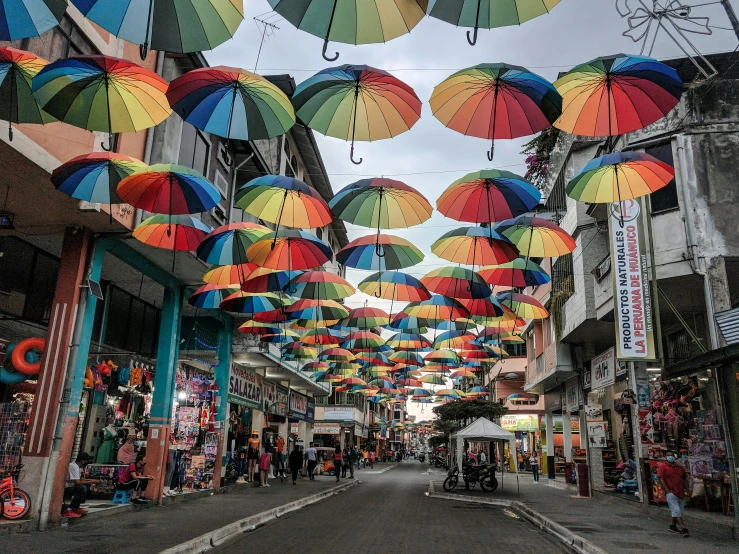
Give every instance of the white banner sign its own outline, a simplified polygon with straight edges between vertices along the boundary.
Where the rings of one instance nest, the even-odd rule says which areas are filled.
[[[324,415],[323,419],[327,420],[338,421],[353,421],[353,407],[325,407],[324,410]]]

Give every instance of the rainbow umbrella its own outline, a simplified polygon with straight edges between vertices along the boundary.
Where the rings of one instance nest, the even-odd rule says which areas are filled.
[[[149,48],[157,51],[181,53],[190,53],[210,50],[232,38],[244,17],[243,0],[70,0],[89,19],[112,34],[127,41],[140,45],[140,55],[142,59],[146,58]]]
[[[349,350],[342,348],[332,348],[324,350],[320,353],[318,357],[320,361],[327,362],[351,362],[356,359],[355,355]]]
[[[595,59],[574,67],[553,84],[562,96],[562,114],[554,123],[555,127],[572,134],[593,137],[610,137],[641,129],[666,116],[678,103],[683,91],[683,84],[676,70],[665,64],[648,57],[618,54]]]
[[[6,46],[8,47],[0,47],[0,119],[8,121],[9,125],[8,129],[9,141],[13,140],[12,123],[18,123],[44,124],[55,120],[40,109],[36,99],[32,96],[32,78],[50,62],[31,53]],[[2,38],[2,28],[0,28],[0,40],[8,40]],[[0,6],[2,9],[7,2],[3,2]],[[0,15],[0,26],[4,20]]]
[[[467,368],[463,368],[454,371],[448,376],[452,379],[476,379],[477,375],[476,373]]]
[[[357,386],[365,386],[367,383],[362,379],[357,376],[352,376],[354,377],[349,377],[342,380],[341,383],[342,385]]]
[[[517,327],[513,325],[510,326],[506,325],[500,326],[492,326],[484,327],[477,335],[478,340],[485,342],[492,340],[498,341],[508,337],[513,336],[513,332]],[[520,320],[525,323],[523,319]]]
[[[112,204],[123,203],[116,190],[119,183],[125,178],[147,167],[144,163],[134,158],[121,154],[110,152],[95,152],[75,157],[55,169],[52,174],[51,180],[57,190],[73,198],[93,203]]]
[[[463,391],[455,389],[440,389],[434,393],[436,397],[447,398],[460,398],[464,395]]]
[[[287,306],[287,301],[272,293],[255,294],[243,292],[239,290],[226,298],[220,303],[220,308],[225,311],[244,314],[249,314],[253,315],[283,308]]]
[[[478,28],[489,29],[507,26],[519,25],[548,12],[558,4],[560,0],[507,0],[502,2],[493,0],[429,0],[427,14],[433,17],[460,27],[470,27],[474,29],[472,38],[467,30],[467,39],[470,45],[476,45]]]
[[[206,284],[196,290],[188,299],[188,303],[198,308],[209,309],[216,309],[220,307],[220,303],[228,296],[239,290],[238,286],[226,285],[212,285]]]
[[[307,373],[312,373],[325,372],[331,369],[329,365],[323,362],[319,361],[313,361],[315,362],[310,362],[301,367],[300,371]]]
[[[317,382],[321,382],[338,383],[342,380],[341,376],[329,373],[325,373],[316,373],[311,377]]]
[[[388,358],[385,354],[377,352],[360,352],[356,355],[356,359],[370,364],[375,367],[390,368],[394,365]]]
[[[351,310],[348,316],[341,321],[341,325],[348,328],[369,329],[383,325],[389,318],[388,314],[384,311],[378,308],[368,307],[359,307]]]
[[[211,229],[199,220],[189,215],[176,215],[172,216],[159,214],[152,216],[141,222],[133,231],[133,237],[143,243],[154,247],[176,251],[193,251]]]
[[[430,326],[430,321],[424,318],[419,318],[414,316],[410,316],[402,311],[392,316],[390,323],[384,326],[386,328],[393,331],[399,331],[412,332],[420,334],[427,332],[427,327]]]
[[[344,335],[342,333],[326,328],[320,327],[322,328],[310,329],[303,334],[300,340],[305,344],[310,345],[338,345],[344,339]]]
[[[385,270],[400,269],[420,263],[425,258],[420,250],[407,240],[392,235],[378,234],[359,237],[348,244],[337,253],[336,258],[337,262],[345,266],[365,270]]]
[[[245,264],[247,259],[246,250],[255,242],[271,232],[267,227],[255,223],[245,222],[234,222],[217,228],[208,235],[197,249],[197,257],[209,264],[224,265]],[[241,274],[241,279],[235,282],[242,282],[248,274]]]
[[[130,61],[99,55],[89,55],[57,60],[47,65],[37,73],[32,82],[33,95],[42,109],[58,120],[83,129],[109,133],[108,146],[103,145],[104,150],[111,151],[113,144],[112,134],[138,131],[158,125],[172,113],[165,95],[167,84],[159,75]]]
[[[461,304],[457,300],[438,295],[434,295],[428,300],[413,303],[409,303],[403,310],[403,313],[412,316],[425,319],[430,322],[438,322],[445,319],[455,319],[461,317],[467,317],[469,314],[468,310]]]
[[[440,322],[434,326],[437,331],[466,331],[475,329],[477,325],[471,318],[458,318],[451,320],[445,320]]]
[[[247,257],[249,261],[266,268],[286,271],[311,269],[322,265],[330,260],[333,255],[331,248],[315,236],[302,230],[290,229],[283,229],[275,232],[268,234],[248,248]]]
[[[337,302],[332,300],[299,299],[286,309],[288,313],[297,319],[296,323],[307,321],[322,322],[333,322],[322,325],[299,325],[305,328],[315,328],[319,326],[331,325],[349,314],[349,310]]]
[[[459,302],[469,313],[472,318],[478,317],[489,318],[504,316],[504,309],[498,301],[495,296],[489,295],[488,297],[479,299],[459,299]]]
[[[356,373],[361,367],[359,363],[342,361],[340,362],[330,362],[329,364],[332,369],[332,372],[336,374],[349,375]]]
[[[317,349],[305,345],[299,341],[295,341],[285,344],[281,349],[283,356],[289,356],[291,359],[298,360],[316,359],[318,355]]]
[[[236,68],[219,66],[195,69],[173,80],[169,85],[167,97],[173,110],[186,121],[201,130],[231,140],[264,140],[283,135],[295,124],[295,113],[288,97],[275,85],[260,75]]]
[[[469,265],[494,265],[510,261],[518,257],[519,252],[509,239],[494,230],[481,227],[462,227],[450,231],[444,234],[432,244],[431,249],[433,253],[442,258],[453,262]]]
[[[431,348],[431,342],[420,334],[408,333],[396,333],[387,340],[385,344],[396,350],[414,350],[418,351]]]
[[[550,82],[522,67],[498,63],[479,65],[456,72],[434,88],[429,103],[435,117],[447,127],[464,135],[491,139],[492,145],[487,155],[489,160],[493,160],[495,139],[511,139],[531,135],[550,127],[562,113],[562,98]]]
[[[299,335],[295,332],[288,329],[280,329],[275,333],[262,335],[260,339],[262,342],[276,344],[286,344],[295,341],[299,339]]]
[[[566,187],[567,195],[581,202],[596,203],[610,203],[628,200],[647,195],[668,185],[675,178],[675,172],[672,167],[652,156],[641,152],[615,152],[591,160],[569,181]]]
[[[302,273],[298,271],[288,271],[274,270],[262,267],[257,267],[241,284],[241,291],[257,294],[268,292],[277,293],[281,293],[290,280]]]
[[[465,298],[482,298],[489,297],[491,292],[488,284],[475,272],[467,268],[446,266],[432,270],[420,280],[431,292],[445,296],[458,299]]]
[[[68,0],[1,0],[0,5],[0,41],[15,41],[26,38],[38,37],[59,24],[67,9]]]
[[[514,404],[528,405],[532,405],[538,403],[538,395],[526,393],[513,393],[507,397],[507,400]]]
[[[519,288],[523,288],[531,286],[539,286],[548,283],[551,279],[544,269],[533,261],[520,257],[509,262],[493,266],[481,267],[478,271],[479,275],[488,283],[492,285],[511,286]]]
[[[549,313],[540,302],[531,296],[520,294],[510,291],[498,293],[497,297],[500,302],[515,312],[517,316],[529,319],[544,319],[548,317]]]
[[[271,334],[278,334],[284,331],[278,326],[267,323],[262,323],[252,320],[248,320],[240,325],[238,329],[241,333],[257,335],[261,336]]]
[[[409,130],[421,117],[421,102],[411,87],[384,71],[364,65],[344,65],[323,70],[299,84],[292,98],[297,117],[309,127],[322,134],[351,142],[351,162],[359,165],[363,159],[354,160],[354,141],[371,141],[391,138]]]
[[[405,302],[426,300],[432,296],[423,284],[416,278],[411,275],[397,271],[392,271],[388,272],[378,272],[374,273],[360,282],[357,287],[361,291],[368,295],[373,295],[377,297]]]
[[[470,389],[467,393],[469,395],[471,394],[475,395],[484,396],[490,394],[490,392],[488,388],[484,386],[475,386]]]
[[[462,348],[465,344],[470,342],[476,338],[476,335],[469,331],[459,331],[454,330],[450,331],[446,331],[438,335],[433,342],[433,347],[436,349],[457,349]],[[439,363],[432,359],[432,362]]]
[[[423,357],[420,353],[412,351],[399,351],[390,355],[389,359],[397,364],[402,364],[406,367],[417,367],[419,368],[424,367],[425,363]]]
[[[429,384],[434,385],[443,385],[447,383],[446,379],[441,377],[437,375],[425,375],[420,378],[419,381]]]
[[[264,175],[251,180],[238,189],[235,196],[235,203],[243,210],[264,221],[275,223],[278,231],[281,225],[293,228],[316,228],[328,225],[333,218],[328,206],[321,196],[316,190],[300,180],[290,177],[278,175]]]
[[[339,300],[350,296],[357,292],[355,288],[339,275],[331,272],[323,271],[308,271],[299,275],[292,280],[286,288],[286,290],[290,295],[302,298],[323,299]]]
[[[526,254],[526,258],[533,257],[537,258],[562,256],[572,252],[576,246],[574,239],[565,231],[555,223],[541,218],[522,215],[499,223],[495,227],[496,231],[515,244],[519,251]]]
[[[350,350],[370,350],[379,348],[385,346],[385,340],[375,333],[368,331],[361,331],[352,333],[341,343],[341,347]]]
[[[459,366],[460,359],[457,353],[451,350],[434,350],[425,357],[426,364],[432,364],[442,366],[446,366],[447,369],[453,369]]]
[[[358,45],[362,44],[383,43],[410,32],[425,15],[426,0],[364,0],[360,3],[353,0],[334,0],[330,2],[315,0],[307,0],[299,2],[292,0],[268,0],[274,10],[298,29],[324,39],[323,56],[326,61],[335,61],[339,54],[330,59],[326,53],[329,41]]]

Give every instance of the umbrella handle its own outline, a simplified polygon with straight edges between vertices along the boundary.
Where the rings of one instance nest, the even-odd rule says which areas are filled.
[[[325,60],[331,62],[335,61],[339,58],[339,54],[337,51],[332,59],[331,57],[328,57],[326,53],[329,41],[328,36],[324,39],[324,43],[322,51],[322,55]]]
[[[354,147],[352,144],[350,152],[350,159],[355,165],[359,165],[363,162],[363,158],[359,158],[359,159],[357,162],[354,158]]]
[[[109,136],[108,145],[106,146],[104,142],[101,142],[101,147],[104,151],[109,152],[113,150],[113,138],[112,134],[109,134]]]
[[[490,149],[487,153],[487,156],[488,160],[492,162],[494,157],[494,144],[493,144]]]
[[[143,44],[139,44],[139,57],[140,57],[142,61],[146,59],[146,56],[150,55],[149,54],[149,43],[148,41]]]
[[[470,45],[473,46],[476,44],[478,32],[478,27],[475,27],[473,33],[472,37],[471,38],[470,31],[467,31],[467,40]]]
[[[12,122],[9,122],[9,126],[8,130],[9,140],[11,143],[13,140],[13,133]]]

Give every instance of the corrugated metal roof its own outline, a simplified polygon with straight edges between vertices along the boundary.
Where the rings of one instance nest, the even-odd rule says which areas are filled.
[[[730,345],[739,343],[739,308],[736,308],[715,314],[716,321],[727,344]]]

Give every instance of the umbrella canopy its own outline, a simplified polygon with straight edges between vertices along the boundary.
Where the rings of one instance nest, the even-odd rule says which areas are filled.
[[[489,297],[491,292],[489,286],[480,275],[470,269],[459,267],[446,266],[433,270],[420,280],[431,292],[453,298],[484,298]]]
[[[406,367],[415,367],[422,368],[425,364],[423,356],[420,353],[412,351],[399,351],[401,352],[396,352],[389,356],[389,359],[397,364],[402,364]]]
[[[508,238],[491,229],[480,227],[462,227],[450,231],[444,234],[432,244],[431,249],[433,253],[442,258],[454,262],[469,265],[495,265],[508,262],[518,257],[519,251]]]
[[[347,222],[370,228],[384,229],[413,227],[422,223],[430,218],[433,209],[427,199],[414,188],[399,181],[385,178],[373,178],[360,180],[343,188],[328,203],[335,216]]]
[[[440,350],[435,350],[424,357],[427,364],[431,364],[448,366],[448,368],[457,368],[460,362],[460,359],[457,353],[451,350]]]
[[[246,250],[255,242],[271,232],[267,227],[252,222],[234,222],[217,228],[208,235],[197,249],[197,257],[208,263],[218,265],[232,265],[237,264],[244,265],[247,260]],[[240,280],[235,282],[242,282],[248,273]]]
[[[426,319],[430,322],[437,322],[446,319],[455,319],[461,317],[467,317],[469,314],[468,310],[461,304],[457,300],[438,295],[434,295],[428,300],[415,303],[410,303],[403,309],[403,313],[408,315]]]
[[[640,152],[615,152],[591,160],[568,182],[566,189],[567,195],[582,202],[595,203],[608,203],[619,202],[647,195],[668,185],[675,177],[674,168],[650,155]]]
[[[230,295],[239,290],[239,286],[225,285],[214,285],[206,284],[196,290],[188,299],[188,303],[198,308],[209,309],[218,309],[223,300]]]
[[[383,43],[410,32],[424,16],[427,0],[366,0],[359,2],[352,0],[335,0],[331,2],[312,0],[297,2],[289,0],[269,0],[271,7],[278,13],[297,28],[320,38],[324,38],[323,56],[326,61],[335,61],[338,57],[338,52],[333,58],[329,58],[326,53],[328,42],[332,41],[356,45],[360,44]]]
[[[339,275],[331,272],[323,271],[308,271],[296,277],[290,282],[286,290],[291,296],[302,298],[323,299],[339,300],[350,296],[356,292],[355,288]]]
[[[247,140],[268,139],[285,134],[295,123],[295,113],[288,97],[275,85],[260,75],[236,68],[218,66],[195,69],[173,80],[169,85],[167,97],[173,110],[186,121],[201,130],[228,139]]]
[[[318,357],[320,361],[327,362],[351,362],[356,359],[355,355],[350,351],[346,349],[342,348],[331,348],[325,350],[320,353]]]
[[[558,4],[560,0],[508,0],[504,1],[486,0],[429,0],[427,12],[430,16],[457,26],[474,28],[472,38],[468,30],[467,39],[470,45],[476,45],[478,28],[489,29],[507,26],[519,25],[548,12]]]
[[[117,185],[127,177],[138,171],[143,170],[146,166],[143,162],[125,155],[111,152],[95,152],[75,157],[55,169],[52,174],[51,181],[58,190],[73,198],[93,203],[112,204],[123,203],[117,192]]]
[[[474,330],[477,325],[472,319],[466,318],[459,318],[451,320],[443,320],[433,327],[440,331],[463,331]]]
[[[435,349],[447,349],[451,348],[456,349],[462,348],[466,343],[470,342],[476,338],[476,335],[470,331],[459,331],[454,330],[450,331],[446,331],[438,335],[435,339],[433,345]],[[427,360],[427,362],[433,362],[434,364],[438,364],[437,359]]]
[[[232,38],[244,17],[243,0],[71,0],[74,5],[88,18],[112,34],[127,41],[140,45],[140,54],[142,59],[146,57],[149,48],[159,51],[182,53],[200,52],[210,50]]]
[[[386,328],[390,330],[396,331],[400,330],[408,332],[421,333],[425,333],[427,328],[431,323],[428,319],[410,316],[402,311],[392,316],[390,323],[384,326]],[[429,300],[432,297],[430,296],[425,300]],[[416,304],[419,302],[413,302]]]
[[[293,325],[304,328],[312,328],[323,327],[335,324],[342,318],[347,316],[349,312],[345,307],[332,300],[315,301],[315,300],[302,299],[297,301],[291,306],[287,310],[291,315],[297,318]]]
[[[316,359],[318,353],[317,349],[305,345],[299,341],[295,341],[286,344],[282,347],[281,351],[284,356],[289,356],[291,359],[298,360]]]
[[[344,266],[366,270],[387,270],[400,269],[420,263],[425,258],[420,250],[407,240],[393,235],[379,234],[362,236],[352,241],[339,251],[336,256],[336,260]]]
[[[436,375],[424,375],[418,380],[422,382],[433,385],[445,385],[447,381],[443,377]]]
[[[294,320],[292,315],[283,311],[280,307],[279,309],[269,310],[265,312],[258,312],[253,315],[253,320],[262,323],[282,323]]]
[[[544,269],[533,261],[519,257],[512,261],[494,266],[489,266],[483,267],[478,270],[479,275],[488,283],[495,286],[508,286],[520,288],[524,288],[530,286],[538,286],[550,282],[551,279]]]
[[[284,299],[272,293],[254,294],[241,291],[236,291],[221,302],[220,307],[223,311],[253,315],[286,307],[288,302]]]
[[[210,210],[221,201],[220,191],[197,171],[185,166],[173,164],[156,164],[145,168],[123,179],[117,187],[117,193],[122,201],[143,210],[155,213],[175,215],[198,213]],[[237,260],[242,263],[247,260]]]
[[[333,255],[330,247],[315,236],[302,230],[290,229],[283,229],[266,235],[260,240],[254,243],[247,251],[247,257],[250,262],[271,269],[292,271],[290,270],[310,269],[320,266],[330,260]]]
[[[477,378],[476,373],[466,368],[456,370],[450,373],[449,377],[453,379],[473,379]]]
[[[517,316],[529,319],[544,319],[548,317],[549,313],[540,302],[531,296],[507,291],[497,295],[498,300],[503,304],[515,312]]]
[[[315,362],[310,362],[301,367],[300,370],[301,371],[308,373],[326,372],[330,369],[329,365],[323,362],[319,361],[313,361]]]
[[[338,345],[344,338],[343,334],[335,330],[324,328],[318,328],[316,329],[310,329],[304,333],[300,340],[305,344],[310,345]]]
[[[0,5],[0,41],[14,41],[41,35],[59,24],[67,9],[68,0],[1,0]]]
[[[374,273],[360,282],[357,287],[361,291],[368,295],[373,295],[379,298],[408,302],[426,300],[432,296],[421,281],[411,275],[397,271],[385,271]]]
[[[252,320],[248,320],[239,326],[239,332],[263,336],[269,334],[278,334],[284,330],[278,326],[267,323],[262,323]]]
[[[389,319],[389,315],[384,311],[378,308],[370,307],[359,307],[351,310],[348,316],[341,321],[341,325],[345,327],[363,329],[371,329],[385,324]]]
[[[23,123],[42,124],[55,120],[40,109],[36,99],[32,94],[32,80],[42,68],[46,66],[49,62],[37,56],[32,53],[10,47],[0,47],[0,119],[8,121],[9,125],[8,132],[10,141],[13,140],[12,123]],[[2,38],[2,30],[0,27],[0,40],[8,40]],[[3,2],[0,7],[4,7],[7,2]],[[2,24],[2,16],[0,16],[0,24]],[[38,5],[43,3],[37,0]]]
[[[47,65],[33,78],[32,85],[33,94],[42,109],[58,120],[83,129],[109,133],[109,145],[103,149],[112,150],[112,134],[138,131],[155,126],[172,114],[165,93],[168,85],[159,75],[130,61],[99,55],[90,55],[58,60]]]
[[[496,231],[514,243],[520,252],[528,257],[554,257],[564,255],[572,252],[576,246],[574,239],[565,231],[555,223],[538,217],[519,216],[513,219],[501,222],[495,227]]]
[[[262,335],[260,339],[262,342],[276,344],[285,344],[299,339],[298,333],[288,329],[287,330],[281,329],[275,333],[267,334]]]
[[[302,272],[296,271],[290,271],[274,270],[263,267],[257,267],[243,282],[240,288],[245,292],[256,294],[268,292],[279,293],[283,290],[292,279]]]
[[[431,342],[420,334],[406,333],[396,333],[387,340],[386,344],[392,348],[398,350],[416,350],[427,349],[431,347]]]
[[[435,117],[447,127],[464,135],[491,139],[492,145],[488,155],[488,160],[493,161],[495,139],[511,139],[531,135],[551,126],[562,113],[562,98],[550,82],[522,67],[498,63],[479,65],[456,72],[434,88],[429,103]]]
[[[421,117],[421,102],[412,88],[385,71],[364,65],[344,65],[323,70],[298,85],[292,99],[298,116],[306,125],[322,134],[351,142],[351,161],[359,165],[363,159],[356,161],[353,157],[355,141],[371,141],[391,138],[409,130]],[[372,4],[374,0],[369,0],[364,4]]]
[[[341,343],[341,347],[350,350],[369,350],[384,346],[386,342],[378,335],[369,331],[361,331],[352,333],[347,337],[345,341]]]
[[[154,215],[141,222],[133,231],[133,237],[143,243],[154,247],[176,251],[193,251],[211,229],[199,220],[189,215]]]
[[[316,190],[300,180],[290,177],[278,175],[265,175],[256,178],[246,183],[236,192],[235,199],[236,205],[245,211],[264,221],[275,223],[279,229],[280,225],[293,228],[316,228],[328,225],[333,218],[328,206],[321,196]]]
[[[505,312],[503,307],[498,301],[495,296],[489,295],[488,297],[480,299],[459,299],[459,303],[466,309],[472,317],[480,317],[489,318],[502,316]]]
[[[618,54],[595,59],[575,67],[557,80],[554,85],[563,98],[562,113],[553,126],[572,134],[593,137],[607,137],[623,134],[643,128],[667,115],[678,103],[683,91],[683,84],[676,70],[665,64],[647,57]]]
[[[221,285],[234,284],[240,287],[241,283],[246,280],[252,272],[259,268],[256,264],[247,263],[245,264],[218,266],[213,266],[209,271],[205,273],[202,279],[207,284]]]

